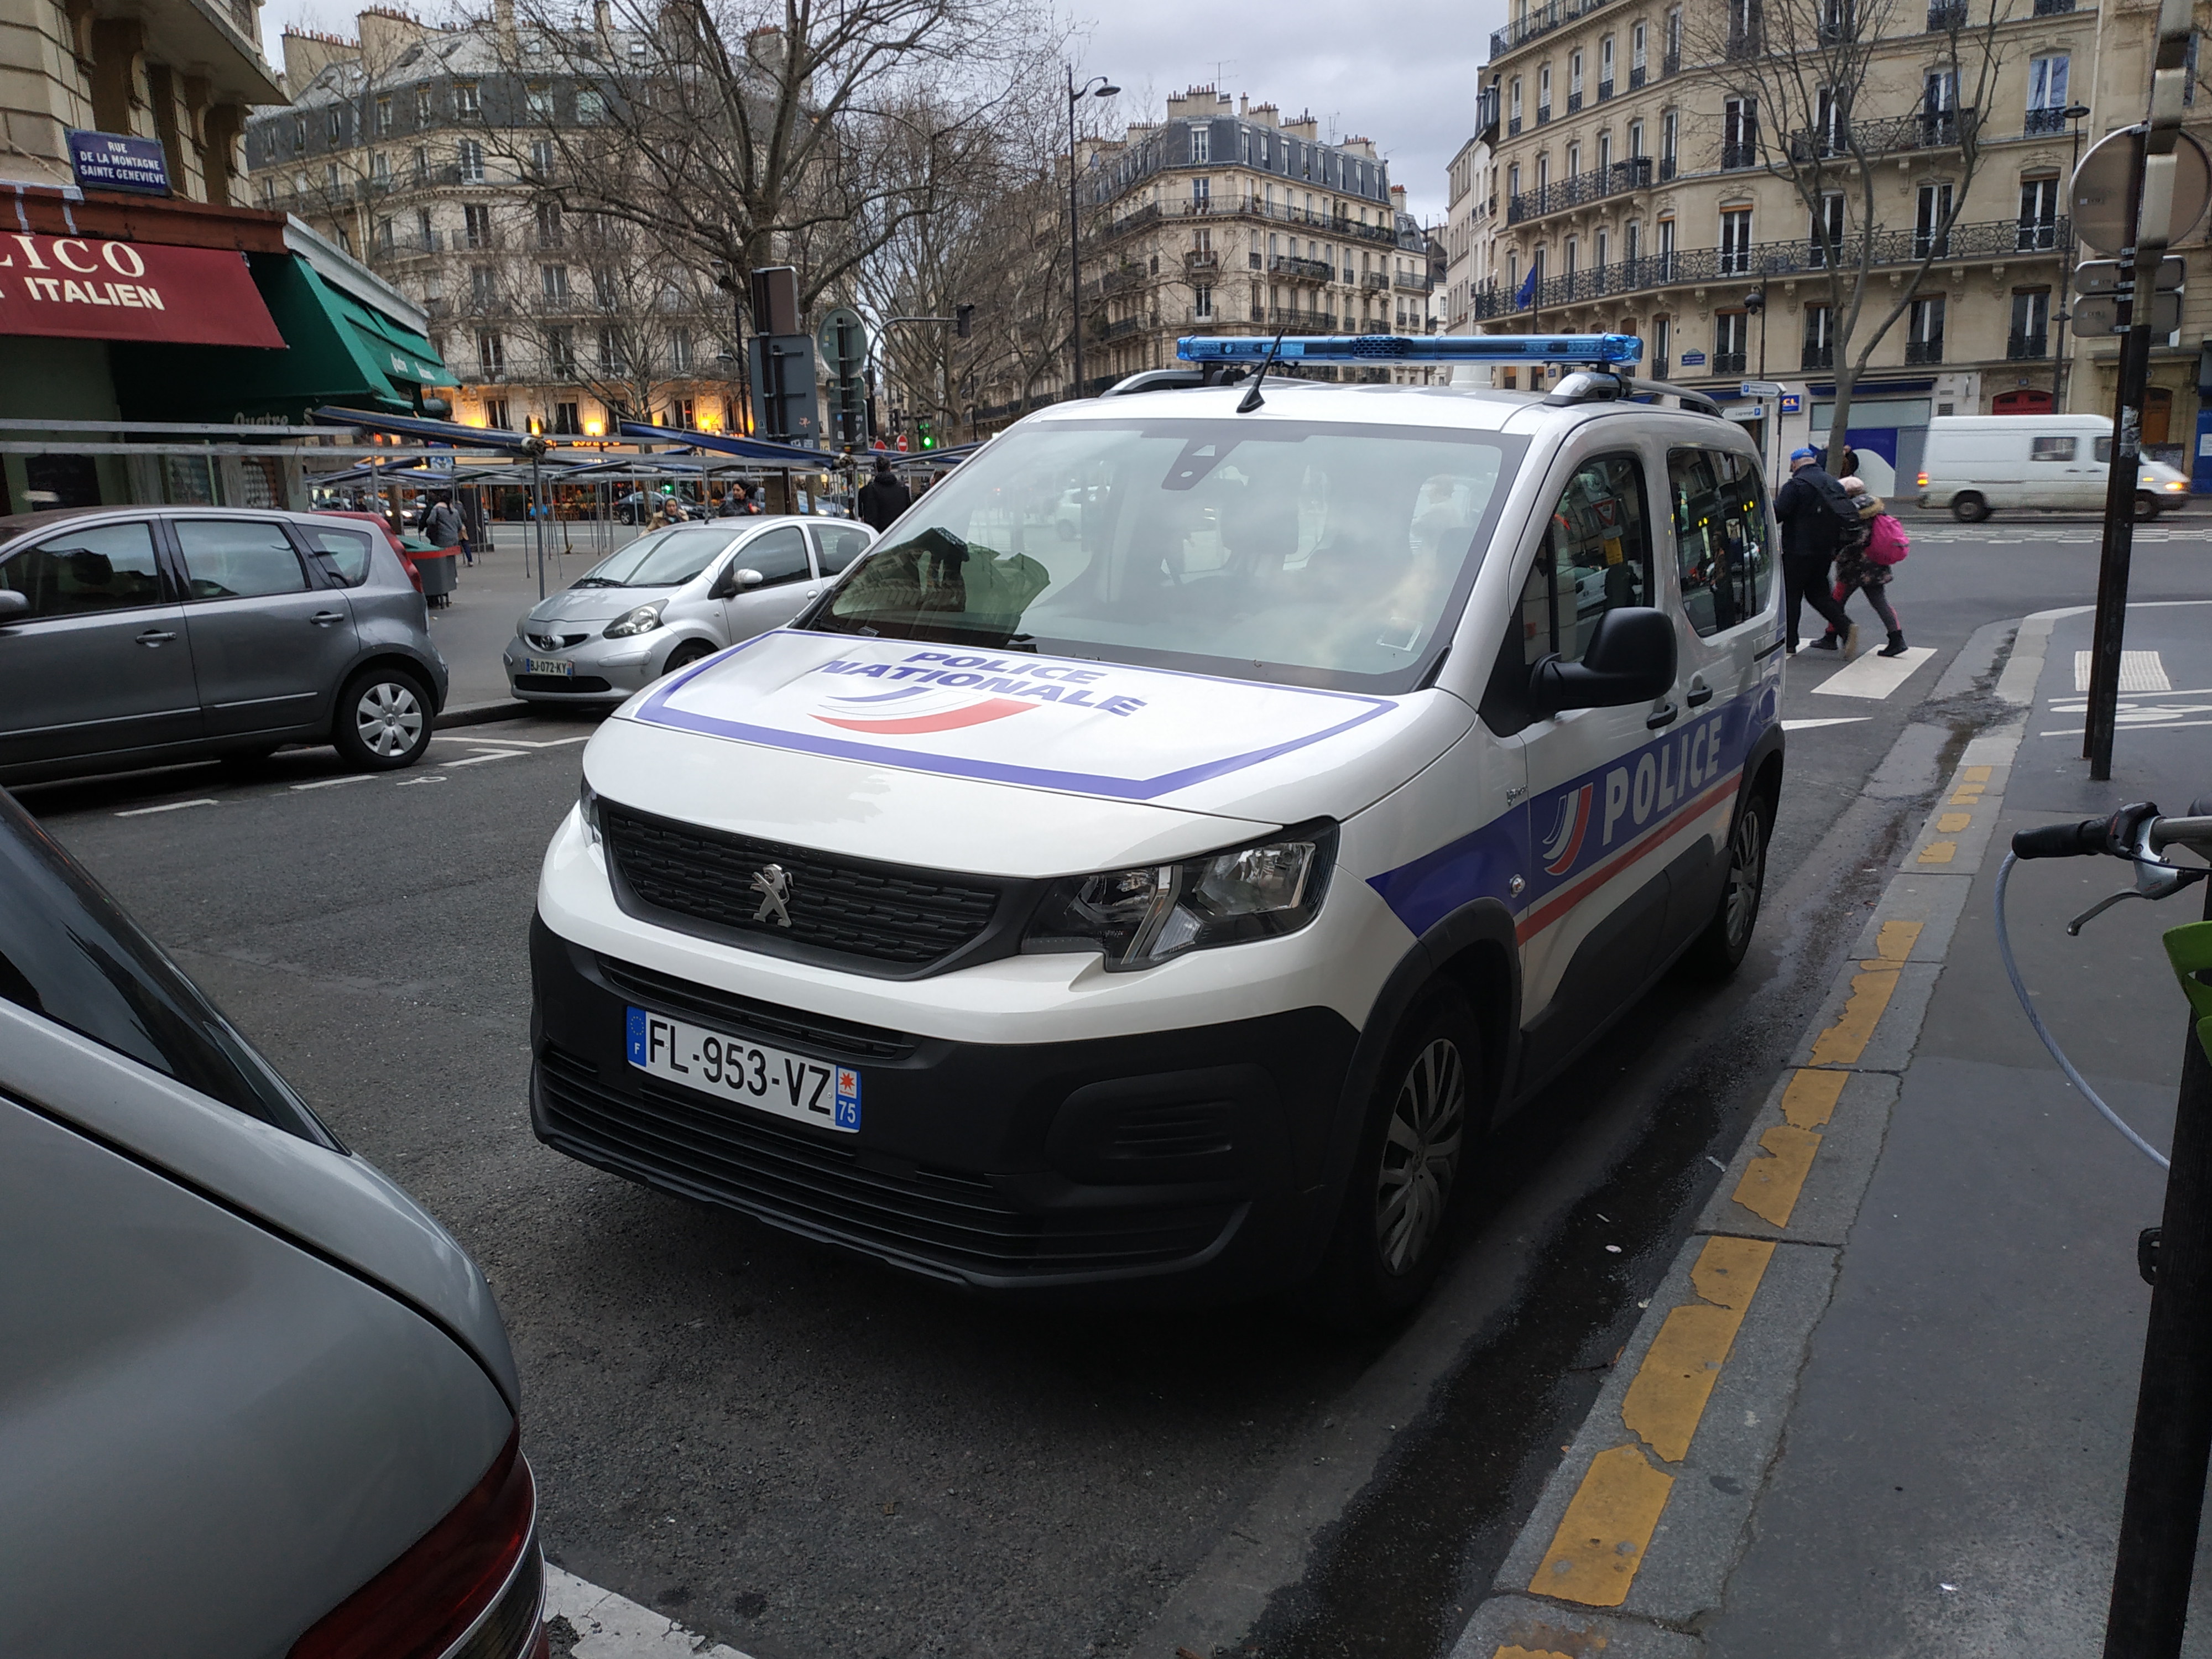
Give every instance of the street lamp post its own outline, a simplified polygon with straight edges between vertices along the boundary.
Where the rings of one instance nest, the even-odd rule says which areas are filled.
[[[1743,302],[1747,311],[1758,317],[1760,324],[1760,338],[1758,379],[1762,384],[1759,398],[1762,413],[1762,461],[1770,477],[1773,476],[1771,468],[1773,428],[1778,423],[1779,411],[1778,402],[1773,418],[1765,417],[1766,393],[1763,387],[1766,378],[1766,285],[1763,282],[1760,287],[1747,295]]]
[[[2065,345],[2066,325],[2070,315],[2063,298],[2070,282],[2074,248],[2072,217],[2069,213],[2059,283],[2062,302],[2053,319],[2056,325],[2053,377],[2054,413],[2064,413],[2068,362]],[[2063,109],[2060,115],[2072,125],[2073,161],[2069,176],[2069,192],[2070,196],[2073,170],[2078,170],[2081,137],[2081,122],[2093,112],[2088,106],[2075,105]]]
[[[1103,76],[1091,76],[1079,89],[1073,82],[1072,66],[1066,69],[1068,107],[1070,177],[1069,180],[1071,253],[1072,349],[1075,397],[1081,398],[1084,386],[1080,283],[1080,241],[1077,154],[1078,136],[1076,113],[1079,103],[1085,95],[1105,98],[1118,94],[1120,89]]]

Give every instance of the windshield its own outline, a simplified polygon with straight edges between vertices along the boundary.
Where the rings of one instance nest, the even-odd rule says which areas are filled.
[[[1387,691],[1412,689],[1447,639],[1526,441],[1487,432],[1154,417],[1012,431],[923,495],[901,522],[897,538],[874,547],[808,625],[819,630],[1036,650],[1249,678]]]
[[[732,528],[696,527],[664,530],[640,538],[595,566],[573,585],[577,587],[612,586],[646,587],[678,586],[697,575],[738,533]]]

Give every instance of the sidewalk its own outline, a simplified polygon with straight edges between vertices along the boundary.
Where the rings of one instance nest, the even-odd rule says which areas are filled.
[[[2014,830],[2148,799],[2177,813],[2212,790],[2212,605],[2133,607],[2129,678],[2111,785],[2087,782],[2075,656],[2089,644],[2087,611],[2048,613],[2023,625],[1996,690],[2018,712],[1966,743],[1936,809],[1867,924],[1855,956],[1728,1170],[1458,1647],[1454,1659],[1540,1659],[1547,1654],[1787,1659],[1807,1656],[2094,1654],[2100,1646],[2149,1294],[2135,1269],[2136,1234],[2159,1218],[2164,1177],[2076,1097],[2033,1036],[1997,962],[1990,913],[1996,869]],[[2168,1133],[2186,1025],[2158,936],[2203,913],[2197,890],[2164,905],[2123,904],[2068,939],[2065,921],[2129,878],[2108,859],[2025,865],[2008,894],[2014,950],[2044,1016],[2093,1085],[2156,1144]],[[2212,1655],[2212,1588],[2201,1567],[2190,1652]]]

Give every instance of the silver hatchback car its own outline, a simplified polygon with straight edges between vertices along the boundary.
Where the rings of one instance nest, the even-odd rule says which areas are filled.
[[[787,623],[870,545],[875,533],[863,523],[821,517],[771,516],[674,526],[639,538],[599,563],[566,590],[544,599],[521,619],[504,655],[514,694],[526,700],[605,703],[625,699],[655,679],[740,641]]]
[[[267,510],[140,507],[55,510],[0,518],[0,783],[221,756],[264,754],[286,743],[331,743],[362,770],[405,767],[424,754],[447,690],[447,665],[430,638],[425,602],[386,540],[358,520]]]
[[[4,792],[0,792],[0,1648],[15,1659],[161,1654],[167,1659],[544,1659],[544,1582],[533,1478],[520,1449],[516,1367],[489,1285],[458,1243],[390,1179],[348,1152],[165,955]]]

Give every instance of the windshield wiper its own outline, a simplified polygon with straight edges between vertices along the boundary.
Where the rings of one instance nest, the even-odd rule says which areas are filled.
[[[620,586],[625,584],[612,579],[587,575],[577,580],[572,586],[575,587],[602,586]]]

